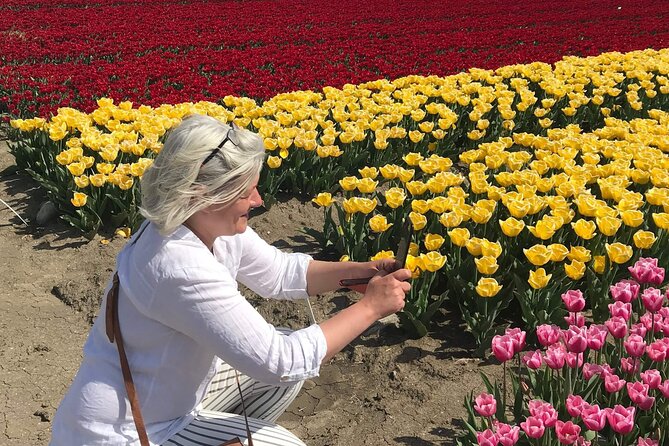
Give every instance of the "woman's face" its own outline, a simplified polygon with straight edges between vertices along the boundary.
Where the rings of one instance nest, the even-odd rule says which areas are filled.
[[[242,195],[229,205],[218,209],[212,209],[212,216],[216,217],[219,235],[230,235],[241,234],[246,230],[250,211],[254,208],[261,206],[263,201],[257,189],[258,177],[256,177],[249,188]]]

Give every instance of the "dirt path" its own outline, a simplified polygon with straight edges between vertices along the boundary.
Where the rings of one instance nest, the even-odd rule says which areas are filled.
[[[114,259],[125,240],[114,238],[108,246],[100,243],[100,236],[89,242],[58,221],[45,228],[27,227],[0,203],[0,371],[1,391],[0,446],[47,445],[50,435],[50,421],[81,360],[81,350],[105,283],[114,266]],[[321,369],[321,377],[306,382],[302,393],[279,421],[311,446],[338,445],[413,445],[422,446],[452,444],[463,413],[462,403],[468,392],[483,390],[478,370],[497,374],[498,368],[471,359],[472,341],[448,313],[443,313],[429,336],[419,340],[407,340],[402,331],[391,325],[363,336]],[[317,254],[317,247],[299,231],[305,226],[318,228],[322,218],[321,210],[293,199],[278,203],[271,210],[253,218],[250,223],[265,239],[279,247]],[[25,219],[32,223],[44,198],[30,179],[16,173],[5,142],[0,142],[0,198],[6,201]],[[298,328],[308,323],[306,306],[302,303],[290,304],[265,300],[248,295],[262,314],[274,324]],[[357,298],[353,293],[336,292],[312,300],[317,320],[322,320]]]

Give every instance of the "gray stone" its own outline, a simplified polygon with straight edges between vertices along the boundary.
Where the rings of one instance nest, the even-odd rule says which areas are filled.
[[[44,226],[51,221],[58,215],[58,211],[55,205],[52,202],[48,201],[43,203],[42,203],[36,217],[36,223],[40,226]]]

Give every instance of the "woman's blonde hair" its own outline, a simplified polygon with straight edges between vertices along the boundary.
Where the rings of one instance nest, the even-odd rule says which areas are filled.
[[[196,212],[215,204],[223,206],[229,205],[251,187],[252,183],[259,174],[264,160],[265,150],[262,138],[253,132],[234,126],[230,126],[212,117],[195,114],[184,119],[180,125],[170,131],[161,151],[141,178],[141,201],[140,212],[147,219],[157,225],[161,234],[168,236]],[[224,140],[224,145],[219,147]]]

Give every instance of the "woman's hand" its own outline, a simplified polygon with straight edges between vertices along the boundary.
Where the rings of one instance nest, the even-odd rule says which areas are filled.
[[[411,290],[411,285],[407,280],[411,278],[411,272],[407,269],[397,269],[393,259],[391,266],[387,261],[378,267],[382,268],[370,281],[363,297],[359,303],[366,305],[377,314],[377,319],[380,319],[403,309],[405,302],[405,295]],[[390,271],[387,270],[394,268],[394,270]]]

